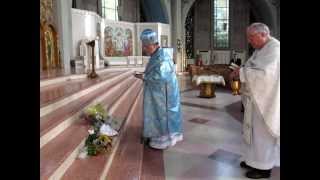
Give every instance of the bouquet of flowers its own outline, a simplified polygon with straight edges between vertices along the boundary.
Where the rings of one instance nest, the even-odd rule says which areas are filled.
[[[85,141],[85,145],[81,152],[80,153],[79,157],[84,159],[87,155],[92,156],[97,155],[97,154],[110,151],[112,147],[112,136],[118,135],[117,131],[113,130],[108,123],[111,119],[111,118],[107,113],[101,104],[97,104],[97,105],[90,107],[89,108],[85,110],[85,114],[86,120],[89,120],[91,127],[88,131],[90,133]]]
[[[106,118],[110,118],[109,117],[107,113],[101,104],[97,104],[97,105],[90,107],[89,108],[85,110],[85,115],[86,119],[90,121],[90,123],[93,127],[95,132],[97,132],[102,125],[103,124],[105,123]]]

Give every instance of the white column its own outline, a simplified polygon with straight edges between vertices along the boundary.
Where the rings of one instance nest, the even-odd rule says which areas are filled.
[[[72,1],[73,0],[57,0],[58,22],[58,31],[60,39],[60,45],[61,59],[64,69],[65,72],[68,73],[70,72],[71,49],[72,35],[71,13]]]
[[[95,65],[96,69],[100,69],[101,68],[100,65],[99,48],[100,50],[99,41],[98,39],[95,39],[94,55],[95,61]]]
[[[176,60],[177,70],[179,72],[181,72],[183,69],[183,64],[182,60],[183,56],[183,47],[179,52],[177,46],[177,41],[179,38],[181,42],[183,42],[182,38],[182,30],[183,26],[182,21],[182,17],[181,0],[174,0],[176,1],[171,1],[171,10],[172,20],[172,24],[171,28],[172,38],[171,43],[172,41],[172,45],[175,49],[174,54],[174,59]]]

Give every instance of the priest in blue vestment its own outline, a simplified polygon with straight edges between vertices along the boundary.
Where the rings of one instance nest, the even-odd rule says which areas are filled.
[[[179,86],[175,71],[173,60],[167,51],[159,46],[157,33],[150,29],[146,29],[141,33],[140,40],[141,38],[144,53],[151,57],[146,67],[144,74],[137,74],[136,77],[142,79],[144,83],[143,113],[143,137],[150,139],[149,146],[156,149],[165,149],[174,145],[183,139],[180,100]]]

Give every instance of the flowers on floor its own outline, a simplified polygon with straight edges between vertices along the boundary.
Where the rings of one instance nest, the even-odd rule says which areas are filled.
[[[103,124],[104,124],[106,118],[108,118],[108,115],[106,111],[102,105],[100,104],[96,104],[98,105],[92,106],[90,107],[85,110],[85,116],[87,120],[89,120],[90,123],[93,127],[96,133],[102,125]]]
[[[88,131],[88,136],[85,141],[85,144],[81,151],[80,150],[79,158],[85,158],[88,156],[94,156],[99,154],[100,153],[105,153],[111,150],[112,146],[112,137],[118,135],[118,132],[111,127],[112,118],[109,116],[107,112],[101,104],[97,104],[86,109],[84,113],[86,118],[85,119],[89,121],[91,127]]]

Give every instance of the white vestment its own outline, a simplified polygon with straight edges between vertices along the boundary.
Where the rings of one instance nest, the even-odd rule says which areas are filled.
[[[248,165],[258,169],[271,169],[275,166],[280,166],[280,42],[272,37],[262,49],[257,49],[246,63],[240,70],[241,91],[243,95],[243,103],[245,107],[243,129],[243,133],[247,148],[247,151],[245,157],[245,161]]]

